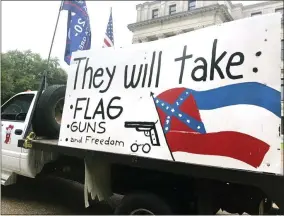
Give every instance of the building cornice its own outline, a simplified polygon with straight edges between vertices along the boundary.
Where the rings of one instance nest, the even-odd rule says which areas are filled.
[[[196,8],[195,10],[189,11],[185,11],[177,13],[156,18],[130,24],[127,26],[129,30],[133,32],[134,31],[138,28],[142,28],[152,24],[160,23],[178,19],[202,13],[218,10],[223,13],[228,21],[234,20],[233,19],[231,15],[228,11],[228,10],[225,5],[213,4],[215,5],[205,6],[207,7]]]
[[[155,1],[146,2],[136,5],[136,9],[139,7],[141,7],[148,6],[146,7],[151,6],[156,4],[160,4],[162,2],[159,0],[153,0]]]
[[[283,6],[283,2],[281,1],[265,1],[267,2],[262,2],[254,4],[247,5],[243,6],[243,10],[255,8],[256,7],[265,6],[269,5],[282,3]]]

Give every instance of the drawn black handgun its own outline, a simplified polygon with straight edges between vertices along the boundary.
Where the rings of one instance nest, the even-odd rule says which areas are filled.
[[[151,145],[150,144],[146,143],[142,144],[134,143],[130,146],[132,152],[137,152],[140,146],[142,147],[142,151],[145,153],[149,153],[151,149],[151,146],[160,146],[159,140],[156,128],[155,122],[135,122],[127,121],[124,126],[126,127],[124,128],[134,128],[139,132],[144,132],[144,134],[146,137],[150,137],[150,139]]]

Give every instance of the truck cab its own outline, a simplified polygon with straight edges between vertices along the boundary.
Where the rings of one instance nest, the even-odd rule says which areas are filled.
[[[2,136],[1,140],[2,148],[2,166],[1,185],[9,185],[15,183],[17,174],[23,176],[34,178],[40,171],[42,167],[40,161],[35,159],[38,154],[35,150],[27,149],[18,146],[18,141],[24,137],[34,104],[36,99],[37,91],[26,91],[17,94],[13,96],[1,106],[1,116]],[[45,155],[48,153],[40,153]],[[42,161],[42,157],[39,159]]]

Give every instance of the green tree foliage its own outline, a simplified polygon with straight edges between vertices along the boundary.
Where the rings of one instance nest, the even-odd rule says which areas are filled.
[[[14,50],[6,53],[1,53],[1,104],[7,100],[13,95],[23,91],[30,90],[37,90],[41,81],[42,74],[47,68],[47,59],[42,59],[40,55],[29,50],[21,52],[22,51]],[[65,71],[59,67],[59,59],[55,58],[51,58],[49,63],[48,72],[48,78],[47,80],[49,85],[58,84],[66,84],[67,79],[67,75]]]

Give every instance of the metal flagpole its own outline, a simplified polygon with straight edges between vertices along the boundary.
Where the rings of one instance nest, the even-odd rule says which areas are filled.
[[[112,18],[112,24],[114,24],[113,20],[112,11],[112,7],[110,7],[110,15]],[[113,42],[113,49],[115,47]],[[112,27],[113,29],[113,26]],[[113,30],[112,31],[113,33]],[[114,41],[114,38],[113,39]]]
[[[49,63],[50,58],[52,49],[53,47],[54,40],[56,33],[59,20],[61,11],[62,11],[62,8],[64,0],[62,0],[61,3],[58,14],[55,27],[53,35],[51,44],[48,57],[48,61],[47,59],[48,63]]]
[[[47,61],[47,70],[44,71],[44,75],[45,79],[44,89],[46,89],[47,85],[47,72],[49,67],[49,63],[50,59],[53,46],[56,33],[59,20],[61,11],[62,11],[62,8],[64,0],[62,0],[60,6],[58,13],[58,14],[55,27],[53,34],[53,35],[50,48]]]
[[[53,35],[51,44],[47,61],[47,67],[43,74],[40,86],[36,96],[34,105],[31,112],[31,115],[28,122],[24,136],[24,138],[25,140],[27,136],[30,131],[31,123],[31,121],[33,118],[34,113],[38,103],[40,97],[43,90],[46,89],[47,85],[47,72],[49,65],[50,58],[53,45],[55,36],[57,29],[59,19],[62,8],[64,1],[65,0],[62,0],[60,6],[56,22],[55,29]]]

